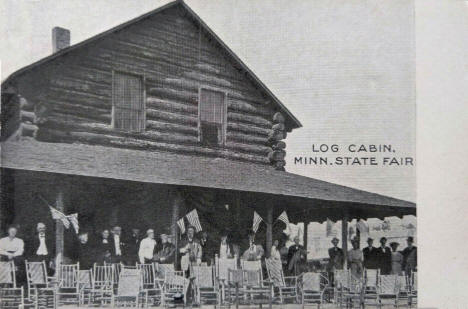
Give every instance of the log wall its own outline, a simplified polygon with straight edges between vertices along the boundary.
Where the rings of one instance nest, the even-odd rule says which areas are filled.
[[[48,67],[50,80],[48,90],[43,101],[42,120],[35,135],[37,139],[52,142],[78,142],[128,148],[176,152],[229,158],[259,163],[268,164],[268,152],[272,150],[267,141],[273,124],[273,115],[277,110],[234,64],[189,17],[185,16],[178,6],[159,13],[57,59]],[[146,131],[142,133],[128,133],[113,129],[111,125],[112,99],[112,70],[144,75],[146,94]],[[226,145],[221,148],[208,148],[201,145],[198,139],[198,87],[207,87],[227,92],[227,120]]]

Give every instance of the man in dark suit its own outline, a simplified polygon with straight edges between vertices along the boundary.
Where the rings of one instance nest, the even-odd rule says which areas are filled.
[[[80,269],[84,270],[88,270],[92,268],[94,263],[96,260],[95,252],[93,247],[90,243],[88,237],[88,232],[84,231],[80,231],[78,238],[79,241],[76,249],[77,251],[77,259],[80,265]]]
[[[175,248],[173,244],[168,241],[168,235],[166,234],[161,234],[161,245],[155,260],[156,261],[163,264],[170,264],[174,263],[175,252]]]
[[[125,258],[127,265],[134,265],[138,260],[138,253],[140,245],[140,243],[142,239],[140,235],[140,229],[136,228],[132,228],[132,232],[130,236],[126,239],[125,244],[126,245],[125,250]]]
[[[386,275],[390,274],[391,270],[391,250],[387,245],[386,247],[387,238],[383,237],[380,239],[381,247],[377,248],[378,266],[382,275]]]
[[[402,251],[403,259],[403,265],[402,265],[404,272],[405,270],[406,275],[410,275],[412,271],[413,272],[417,271],[417,247],[413,245],[415,239],[411,236],[407,238],[407,244],[408,246]]]
[[[112,230],[112,234],[109,240],[110,247],[111,251],[111,259],[113,263],[119,263],[123,261],[125,244],[123,240],[122,239],[122,230],[120,226],[114,226]]]
[[[335,237],[332,240],[333,247],[328,249],[329,258],[329,262],[327,266],[327,270],[329,274],[330,283],[333,284],[334,282],[334,271],[338,269],[343,269],[344,257],[343,251],[342,249],[338,247],[339,239]]]
[[[291,274],[295,276],[297,276],[300,272],[300,267],[305,264],[307,259],[306,255],[307,253],[303,246],[301,245],[300,244],[300,240],[298,236],[297,235],[294,239],[294,244],[289,247],[288,254],[288,269]]]
[[[213,260],[214,262],[214,257],[216,249],[216,245],[213,241],[208,235],[209,234],[205,231],[204,230],[201,234],[200,240],[200,244],[202,248],[202,260],[203,262],[207,262],[207,265],[212,265]]]
[[[46,226],[43,222],[39,222],[36,228],[36,232],[33,237],[29,239],[25,247],[26,249],[26,256],[27,260],[31,261],[40,262],[44,261],[48,270],[48,274],[51,276],[53,273],[55,253],[55,241],[53,233],[47,233]]]
[[[377,264],[378,256],[377,250],[373,245],[373,241],[372,237],[367,239],[368,247],[364,248],[363,251],[364,263],[364,267],[367,269],[377,269],[378,267],[378,262]]]

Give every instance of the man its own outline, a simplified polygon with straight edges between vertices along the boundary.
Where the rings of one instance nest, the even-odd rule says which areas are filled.
[[[291,274],[298,275],[300,271],[299,268],[300,265],[306,262],[306,251],[302,245],[300,245],[300,239],[297,235],[294,239],[294,244],[289,247],[288,252],[288,269]]]
[[[153,261],[154,250],[156,246],[156,242],[154,238],[154,230],[152,229],[148,229],[146,233],[147,237],[143,239],[140,243],[140,247],[138,253],[140,263],[143,264],[152,263]]]
[[[134,265],[137,261],[141,260],[139,258],[139,251],[141,239],[140,233],[140,229],[138,228],[132,228],[132,232],[130,236],[125,242],[126,246],[125,254],[126,256],[126,260],[128,265]]]
[[[204,231],[201,233],[200,244],[202,248],[202,261],[207,262],[207,265],[212,265],[212,261],[214,260],[214,254],[215,244],[213,244],[212,240],[208,236],[208,232]]]
[[[219,249],[219,258],[224,259],[229,258],[233,258],[234,254],[234,251],[232,246],[228,241],[228,234],[229,233],[225,232],[221,235],[221,239]]]
[[[411,236],[407,238],[407,248],[406,248],[402,251],[403,259],[403,266],[402,264],[403,270],[404,270],[406,275],[410,275],[411,273],[412,272],[417,271],[417,250],[416,246],[413,245],[414,241],[413,236],[412,238]]]
[[[378,267],[377,258],[378,260],[378,254],[376,249],[373,245],[373,241],[372,237],[367,239],[368,247],[364,248],[363,251],[364,263],[364,267],[367,269],[377,269]]]
[[[264,251],[263,247],[259,244],[255,244],[255,234],[252,230],[248,235],[249,239],[249,247],[244,252],[241,259],[249,261],[254,261],[261,260],[264,255]]]
[[[392,266],[392,256],[391,249],[387,246],[386,245],[387,239],[383,236],[380,240],[381,245],[382,246],[377,249],[377,264],[381,274],[386,275],[390,274]]]
[[[120,226],[114,226],[112,230],[112,235],[110,239],[111,257],[112,262],[115,263],[120,263],[122,260],[124,243],[121,238],[121,232],[122,230]]]
[[[343,251],[342,249],[338,247],[339,239],[335,237],[331,240],[333,247],[328,250],[329,260],[327,267],[331,284],[333,284],[334,280],[334,271],[339,269],[343,269],[344,260],[344,256]]]
[[[163,264],[172,264],[174,261],[175,252],[175,248],[173,244],[169,242],[168,235],[166,234],[161,234],[161,248],[157,255],[156,261]]]
[[[22,239],[16,237],[17,233],[17,228],[14,226],[10,226],[8,229],[8,236],[0,239],[0,261],[14,261],[17,266],[17,262],[21,261],[24,251],[24,243]]]
[[[90,245],[88,237],[88,232],[84,231],[80,231],[78,238],[79,242],[78,243],[77,252],[78,256],[77,258],[80,265],[80,269],[83,270],[88,270],[92,268],[94,263],[96,259],[95,253],[93,247]]]
[[[46,227],[45,223],[39,222],[36,228],[36,232],[33,237],[28,243],[26,247],[26,255],[28,260],[33,261],[45,262],[48,269],[48,274],[51,275],[53,274],[53,267],[55,255],[55,241],[51,235],[47,234]]]
[[[199,242],[195,237],[195,229],[192,225],[187,228],[187,235],[186,239],[182,240],[181,243],[180,253],[183,254],[181,258],[181,267],[186,273],[188,275],[189,266],[194,264],[199,265],[201,264],[202,252],[202,248]]]

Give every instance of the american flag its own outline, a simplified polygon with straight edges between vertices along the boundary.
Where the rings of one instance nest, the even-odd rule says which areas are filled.
[[[179,227],[182,235],[183,234],[185,233],[185,226],[184,219],[183,217],[177,221],[177,224]]]
[[[196,232],[198,232],[202,231],[202,228],[199,219],[198,214],[196,209],[194,209],[186,215],[186,217],[190,224],[195,228]]]
[[[255,233],[256,233],[258,229],[260,224],[263,220],[260,216],[255,210],[254,213],[253,222],[253,226],[252,228]]]
[[[52,216],[52,218],[56,220],[60,220],[67,229],[68,229],[70,225],[70,221],[68,219],[66,215],[54,208],[50,206],[49,206]]]
[[[279,220],[285,223],[287,227],[290,223],[286,211],[283,211],[277,219],[278,220]]]
[[[77,235],[79,231],[78,213],[73,213],[75,214],[68,215],[66,216],[69,221],[72,225]]]

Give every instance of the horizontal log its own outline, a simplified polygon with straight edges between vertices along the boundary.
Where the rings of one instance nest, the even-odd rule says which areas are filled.
[[[48,93],[47,97],[56,101],[61,101],[66,102],[70,104],[84,105],[85,106],[94,107],[111,112],[112,108],[112,98],[97,98],[93,95],[86,93],[80,93],[63,89],[58,89],[52,88]]]
[[[153,129],[156,130],[163,132],[172,132],[183,133],[191,135],[198,136],[198,128],[195,126],[180,125],[178,124],[170,123],[159,121],[151,120],[147,120],[146,123],[146,128],[149,130]]]
[[[228,131],[230,130],[252,134],[254,135],[267,137],[271,130],[256,126],[232,121],[229,121],[227,125]]]
[[[272,126],[272,122],[262,117],[256,116],[252,116],[244,114],[233,112],[228,112],[227,117],[228,117],[228,121],[230,120],[234,120],[240,122],[246,123],[253,124],[257,126],[267,128],[271,128]]]
[[[108,102],[111,98],[111,96],[110,95],[102,96],[104,95],[99,95],[85,91],[86,92],[70,89],[66,89],[58,87],[50,86],[49,90],[55,93],[59,93],[60,92],[65,95],[72,96],[81,96],[85,97],[90,98],[104,102]]]
[[[285,130],[285,126],[284,123],[277,123],[273,125],[272,128],[273,130],[278,131],[283,131]]]
[[[147,109],[146,115],[147,119],[152,120],[160,120],[172,123],[185,125],[190,126],[198,126],[198,117],[191,116],[187,115],[156,110],[151,109]]]
[[[36,138],[36,133],[38,130],[38,126],[31,124],[22,123],[21,126],[21,135],[24,136]]]
[[[58,78],[55,75],[50,81],[50,85],[55,88],[68,89],[66,90],[74,91],[80,93],[86,93],[95,95],[103,97],[110,97],[112,94],[112,87],[105,85],[97,85],[99,84],[89,82],[85,80],[79,80],[68,78],[62,74]]]
[[[271,131],[269,135],[268,136],[268,142],[273,144],[279,141],[280,141],[285,138],[285,132],[283,131]]]
[[[45,128],[39,130],[41,133],[41,138],[47,138],[47,141],[56,142],[74,142],[76,141],[88,144],[118,147],[148,151],[155,150],[195,155],[202,155],[212,157],[220,157],[230,159],[252,162],[266,164],[269,162],[266,156],[261,156],[242,153],[238,153],[227,150],[210,148],[198,146],[179,145],[175,144],[154,142],[123,137],[85,132],[72,132],[64,133],[63,131]]]
[[[265,116],[271,118],[273,111],[268,108],[259,104],[253,104],[245,101],[232,98],[228,93],[228,110],[237,111],[253,114],[251,115],[258,115]]]
[[[285,122],[285,118],[283,114],[279,112],[278,112],[273,115],[273,122],[276,123],[283,123]]]
[[[156,97],[146,97],[146,104],[147,108],[157,109],[160,110],[172,112],[178,112],[191,115],[198,115],[198,107],[191,104],[179,103],[174,101],[164,100],[160,99]]]
[[[286,155],[286,151],[282,150],[273,150],[268,153],[268,158],[270,161],[271,162],[275,162],[280,160],[284,160],[284,159]]]
[[[227,140],[230,141],[239,142],[245,144],[256,144],[264,146],[268,145],[267,144],[267,140],[265,137],[255,136],[257,135],[246,134],[235,132],[228,130],[227,135]]]
[[[193,92],[177,90],[173,89],[158,87],[153,87],[148,90],[148,94],[162,99],[171,99],[180,100],[184,102],[189,102],[194,104],[198,104],[198,94]]]
[[[279,141],[275,143],[272,147],[273,150],[282,150],[286,148],[286,143],[283,141]]]
[[[22,110],[20,112],[20,121],[24,123],[24,122],[35,123],[35,121],[36,117],[34,112]]]
[[[270,147],[258,145],[244,144],[233,142],[226,142],[225,147],[226,145],[226,148],[241,152],[258,154],[266,157],[269,151],[271,151]]]
[[[86,118],[92,122],[98,121],[104,123],[110,123],[113,116],[109,113],[100,113],[95,110],[91,109],[84,108],[81,106],[77,106],[73,104],[65,104],[61,102],[56,102],[50,101],[47,103],[58,103],[56,104],[49,104],[51,110],[46,113],[46,114],[36,118],[37,122],[41,122],[45,120],[57,117],[63,118],[63,117],[67,118],[70,116],[78,116]]]

